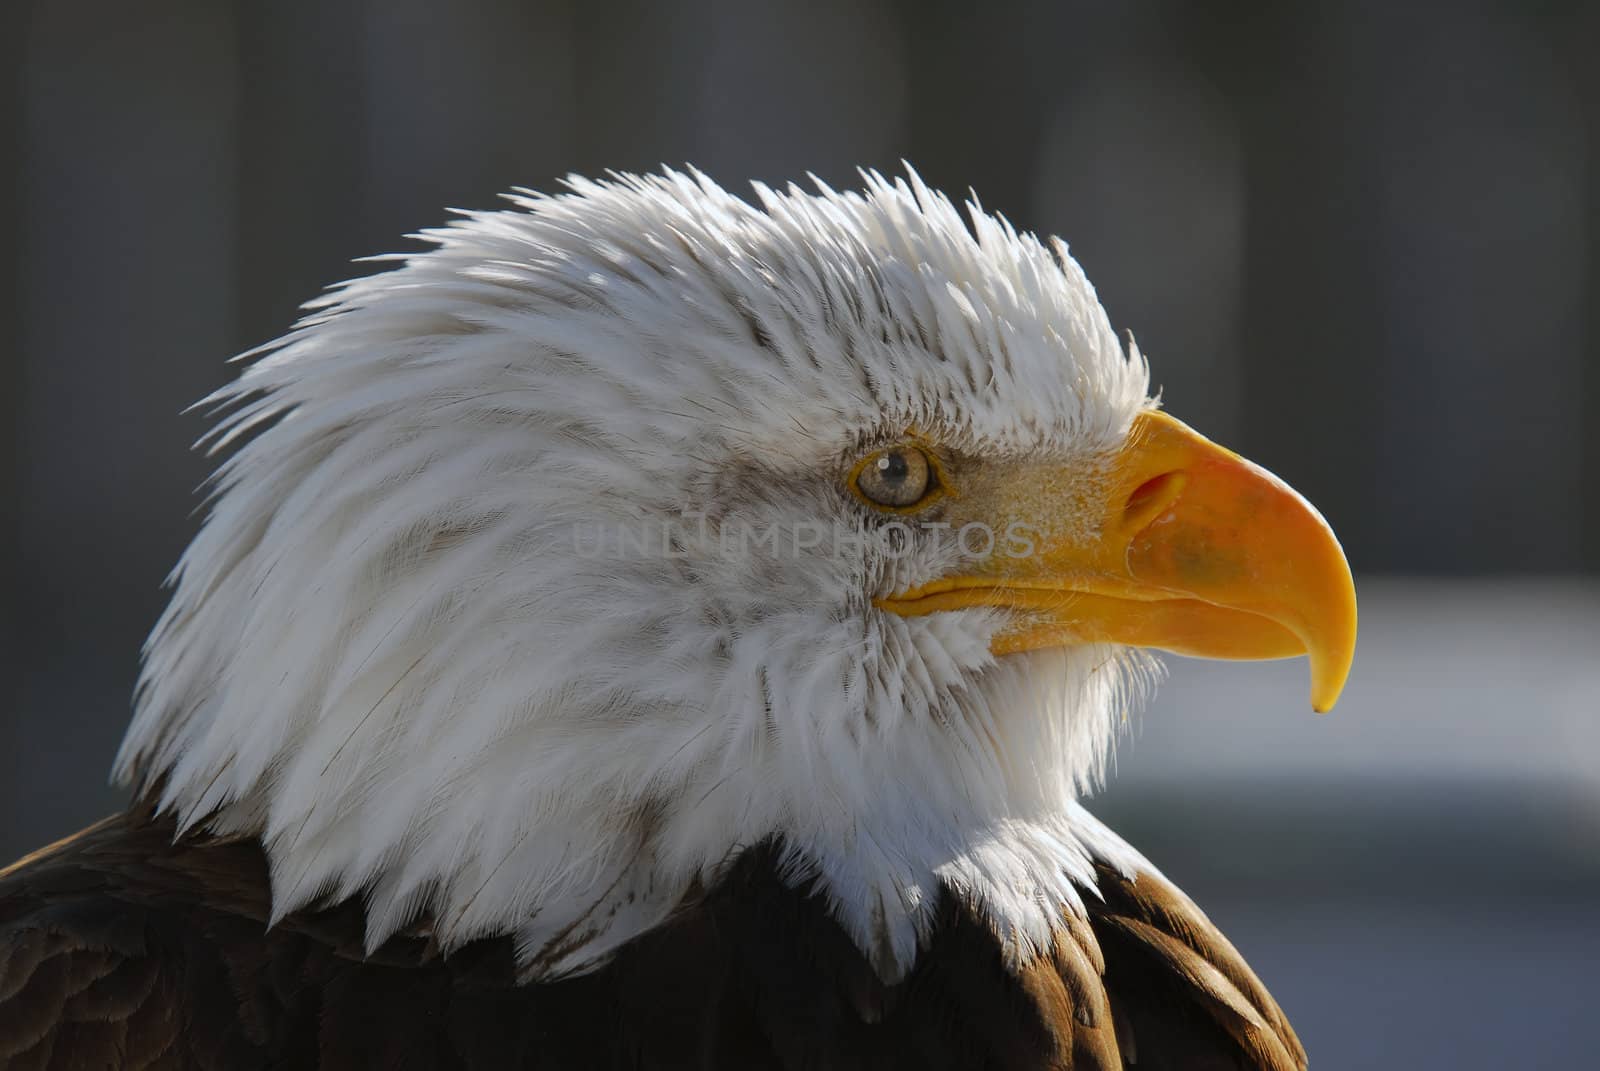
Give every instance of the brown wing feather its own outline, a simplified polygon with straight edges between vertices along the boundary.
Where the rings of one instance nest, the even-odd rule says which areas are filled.
[[[481,941],[443,959],[423,936],[397,938],[365,958],[359,902],[295,916],[268,931],[266,863],[254,842],[174,839],[171,823],[132,814],[110,820],[0,873],[0,1066],[7,1068],[526,1068],[879,1069],[1059,1069],[1117,1071],[1134,1055],[1137,1068],[1304,1068],[1304,1056],[1280,1012],[1235,952],[1192,904],[1159,878],[1101,872],[1104,897],[1085,920],[1067,917],[1052,947],[1020,968],[1006,958],[987,924],[956,896],[945,895],[927,949],[906,980],[886,986],[834,920],[824,898],[780,879],[781,846],[771,843],[746,852],[723,882],[594,974],[554,984],[518,986],[509,940]]]
[[[1097,879],[1103,901],[1090,904],[1090,922],[1106,958],[1105,985],[1119,1014],[1128,1063],[1141,1068],[1305,1070],[1307,1057],[1287,1018],[1242,957],[1192,901],[1165,879],[1147,871],[1128,879],[1110,866],[1100,866]]]
[[[0,871],[0,1065],[9,1068],[154,1068],[173,1055],[178,1029],[172,990],[146,944],[139,926],[112,904],[97,898],[105,884],[90,871],[58,864],[99,839],[113,823],[103,823]]]

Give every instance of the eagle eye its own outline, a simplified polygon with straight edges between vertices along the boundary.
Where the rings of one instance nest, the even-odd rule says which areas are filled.
[[[931,498],[938,490],[935,468],[925,451],[914,445],[905,444],[883,449],[869,455],[858,462],[852,474],[851,484],[854,490],[870,504],[890,510],[901,511],[918,507]]]

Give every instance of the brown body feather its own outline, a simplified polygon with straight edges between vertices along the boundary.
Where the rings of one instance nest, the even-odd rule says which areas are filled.
[[[884,986],[817,896],[788,888],[777,876],[773,845],[747,851],[722,883],[594,973],[557,983],[518,986],[509,940],[484,940],[441,958],[423,935],[394,938],[371,957],[362,955],[359,903],[295,915],[269,930],[266,860],[253,841],[174,840],[171,823],[132,814],[109,819],[0,873],[0,1068],[124,1068],[400,1068],[879,1069],[1304,1069],[1306,1057],[1281,1012],[1238,954],[1185,896],[1154,874],[1131,881],[1105,868],[1086,920],[1065,917],[1053,949],[1019,969],[1008,968],[988,927],[948,894],[927,948],[905,981]]]

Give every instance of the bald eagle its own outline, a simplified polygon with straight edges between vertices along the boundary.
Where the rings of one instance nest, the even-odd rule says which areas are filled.
[[[1150,650],[1243,660],[1309,655],[1312,707],[1331,708],[1350,668],[1356,621],[1352,576],[1330,527],[1294,490],[1158,410],[1143,357],[1122,343],[1068,250],[932,191],[915,176],[866,175],[860,192],[757,188],[747,203],[697,172],[585,180],[423,233],[430,248],[333,290],[220,392],[207,520],[173,573],[171,602],[151,634],[116,777],[133,788],[131,808],[0,872],[0,1063],[13,1068],[1304,1068],[1305,1052],[1264,986],[1198,908],[1084,806],[1118,733],[1157,675]]]

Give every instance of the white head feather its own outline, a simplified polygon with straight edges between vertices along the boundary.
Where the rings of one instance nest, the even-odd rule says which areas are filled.
[[[797,549],[791,535],[820,518],[859,532],[875,523],[844,489],[843,474],[864,449],[912,428],[965,449],[1097,464],[1115,450],[1146,400],[1147,372],[1136,352],[1125,356],[1088,281],[1068,255],[969,205],[970,221],[919,181],[867,175],[864,193],[757,190],[757,208],[698,175],[572,181],[564,196],[517,195],[510,210],[475,214],[425,236],[435,248],[336,290],[211,402],[230,408],[212,445],[233,450],[217,474],[208,520],[174,572],[175,596],[153,633],[117,776],[154,793],[182,824],[260,835],[271,863],[275,914],[345,895],[366,896],[372,946],[424,913],[447,948],[485,934],[512,933],[531,978],[584,970],[662,920],[694,887],[709,885],[740,849],[780,837],[790,878],[825,890],[840,920],[887,978],[908,968],[942,884],[971,896],[1014,951],[1036,946],[1092,879],[1091,854],[1131,867],[1134,856],[1075,802],[1100,771],[1120,718],[1149,678],[1148,663],[1106,646],[992,658],[988,642],[1004,619],[993,609],[902,618],[873,609],[870,600],[949,566],[928,546],[889,562],[869,540]],[[662,554],[591,537],[604,530],[662,535]],[[725,534],[735,523],[764,537],[732,554]]]

